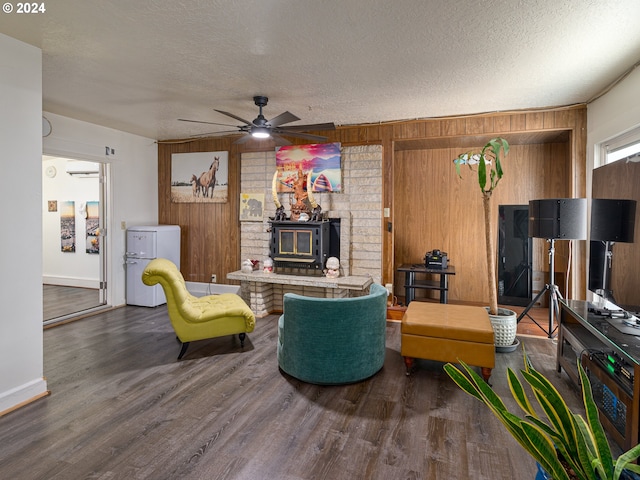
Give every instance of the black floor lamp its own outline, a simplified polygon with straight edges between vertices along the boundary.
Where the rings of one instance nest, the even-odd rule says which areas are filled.
[[[611,272],[613,257],[613,246],[616,242],[633,243],[634,235],[636,204],[636,200],[608,199],[592,199],[590,238],[591,242],[590,261],[601,261],[601,278],[595,279],[590,278],[590,282],[598,282],[597,286],[590,285],[590,290],[593,290],[605,300],[616,303],[611,286]],[[601,255],[593,255],[595,250]],[[599,267],[594,269],[596,271],[600,271]],[[602,246],[597,248],[599,242]]]
[[[556,329],[554,318],[559,317],[559,310],[558,299],[563,297],[555,283],[555,241],[576,239],[585,240],[587,236],[587,200],[583,198],[553,199],[533,200],[529,202],[529,236],[535,238],[545,238],[549,244],[549,281],[517,318],[518,323],[526,315],[552,339]],[[527,313],[547,291],[549,295],[549,319],[547,330]]]

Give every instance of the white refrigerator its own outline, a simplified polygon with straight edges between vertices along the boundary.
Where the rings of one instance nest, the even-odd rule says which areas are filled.
[[[153,258],[165,258],[176,264],[180,269],[180,227],[175,225],[155,225],[153,226],[135,226],[127,229],[125,262],[126,274],[126,301],[128,305],[154,307],[166,303],[166,298],[160,285],[148,286],[142,282],[142,274],[144,269]]]

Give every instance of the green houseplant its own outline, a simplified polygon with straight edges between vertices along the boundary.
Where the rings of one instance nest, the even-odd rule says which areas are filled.
[[[464,164],[471,170],[477,169],[478,182],[482,195],[485,230],[485,250],[487,262],[487,276],[489,291],[489,314],[498,315],[498,306],[496,280],[496,267],[495,244],[492,225],[492,195],[503,175],[500,156],[502,150],[504,156],[508,155],[509,147],[508,141],[499,137],[491,140],[479,151],[470,151],[460,154],[454,161],[458,176],[462,178],[461,168]]]
[[[501,156],[506,156],[509,151],[509,144],[505,139],[498,137],[492,139],[478,151],[468,151],[460,154],[454,161],[457,174],[462,179],[461,168],[464,164],[472,171],[476,171],[478,182],[482,196],[485,232],[485,256],[487,263],[486,275],[489,292],[489,303],[488,310],[495,334],[497,347],[508,347],[513,344],[516,336],[517,321],[515,312],[498,307],[496,264],[496,249],[492,225],[492,195],[503,175]]]
[[[640,472],[640,466],[631,463],[640,456],[640,444],[634,447],[614,460],[600,420],[588,377],[578,360],[578,367],[582,386],[582,395],[585,408],[586,418],[571,412],[565,401],[548,379],[534,369],[524,352],[525,369],[520,372],[547,419],[547,423],[535,411],[522,383],[511,368],[507,372],[509,385],[512,396],[524,413],[524,419],[508,411],[503,401],[479,375],[465,363],[461,364],[467,375],[450,363],[444,366],[446,372],[460,388],[486,405],[527,452],[556,480],[617,480],[621,478],[640,478],[634,475]]]

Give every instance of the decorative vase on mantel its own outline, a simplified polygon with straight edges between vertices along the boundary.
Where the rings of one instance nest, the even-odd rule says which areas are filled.
[[[498,315],[493,315],[489,313],[489,316],[494,333],[494,341],[497,351],[508,351],[507,349],[514,347],[517,347],[516,339],[517,323],[517,315],[514,311],[500,307],[498,310]],[[485,308],[489,311],[488,307]]]

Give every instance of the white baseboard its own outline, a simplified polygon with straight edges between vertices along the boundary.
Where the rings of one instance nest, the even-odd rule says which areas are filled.
[[[240,286],[236,285],[216,284],[206,283],[190,282],[186,282],[187,290],[194,296],[198,297],[215,294],[230,293],[238,294],[240,290]]]
[[[42,280],[43,284],[86,288],[99,289],[99,280],[80,278],[63,277],[55,276],[51,276],[43,275]]]
[[[42,397],[48,394],[46,381],[42,378],[38,378],[5,392],[0,393],[0,416],[5,414]]]

